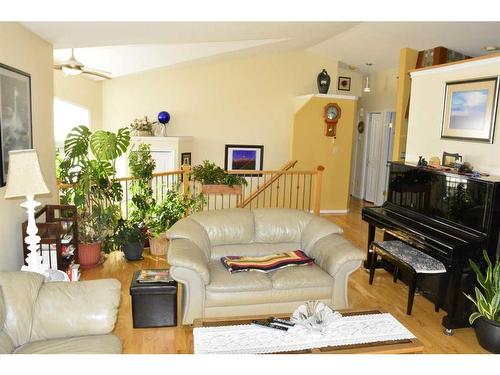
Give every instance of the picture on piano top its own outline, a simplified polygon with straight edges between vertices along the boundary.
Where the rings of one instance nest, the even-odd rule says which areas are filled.
[[[446,219],[454,223],[463,225],[479,231],[484,231],[487,224],[486,203],[491,197],[492,192],[488,185],[480,181],[456,174],[433,172],[426,169],[393,163],[391,167],[389,181],[388,201],[399,206],[430,216]]]

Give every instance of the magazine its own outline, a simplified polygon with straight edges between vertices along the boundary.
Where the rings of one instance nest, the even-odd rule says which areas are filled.
[[[174,281],[170,276],[168,269],[153,269],[151,270],[141,270],[141,271],[137,279],[137,283],[166,283]]]

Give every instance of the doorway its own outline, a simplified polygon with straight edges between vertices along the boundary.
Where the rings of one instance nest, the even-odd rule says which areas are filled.
[[[389,175],[388,163],[391,159],[393,143],[395,112],[391,111],[385,112],[370,112],[367,116],[367,134],[365,158],[364,189],[363,199],[374,204],[379,205],[383,204],[386,199],[386,191]]]

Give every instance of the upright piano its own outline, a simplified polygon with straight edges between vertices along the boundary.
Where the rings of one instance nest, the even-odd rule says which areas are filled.
[[[447,269],[446,297],[442,307],[447,313],[441,324],[449,331],[468,326],[468,317],[475,307],[463,294],[473,294],[475,275],[469,265],[469,259],[483,264],[482,252],[485,248],[493,261],[500,253],[499,237],[500,223],[500,178],[484,177],[479,178],[401,162],[390,162],[390,170],[387,193],[387,201],[381,206],[367,207],[362,210],[362,219],[369,223],[366,269],[371,261],[371,254],[368,250],[370,243],[374,240],[376,227],[384,231],[384,240],[399,239],[441,261]],[[438,292],[439,280],[437,276],[427,275],[422,281],[421,293],[434,302]],[[390,265],[381,261],[376,265],[390,270]],[[401,278],[405,280],[405,274]]]

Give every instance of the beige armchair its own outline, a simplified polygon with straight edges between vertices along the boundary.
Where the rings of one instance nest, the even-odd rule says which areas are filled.
[[[325,219],[301,211],[289,209],[227,209],[196,213],[177,222],[167,233],[170,242],[168,257],[172,277],[182,284],[182,324],[191,324],[195,318],[287,313],[291,312],[301,303],[308,300],[319,300],[336,309],[348,308],[348,276],[360,266],[364,254],[341,236],[342,229]],[[316,261],[312,266],[290,267],[268,273],[252,272],[229,273],[220,262],[221,256],[232,255],[260,256],[300,249]]]
[[[111,279],[75,282],[57,282],[45,283],[42,275],[29,272],[0,272],[0,354],[76,354],[121,353],[122,347],[120,339],[111,333],[114,328],[120,299],[121,284],[117,280]]]

